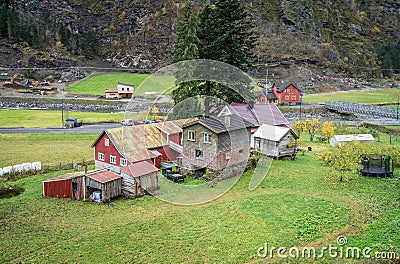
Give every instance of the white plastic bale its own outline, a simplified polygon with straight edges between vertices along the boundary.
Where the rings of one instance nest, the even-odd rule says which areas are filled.
[[[11,172],[12,170],[12,166],[6,166],[8,167],[4,167],[3,170],[3,175]]]
[[[32,165],[31,163],[32,167],[30,167],[34,170],[41,170],[41,162],[32,162]]]
[[[0,168],[0,177],[3,176],[4,172],[3,174],[3,170],[4,169]]]
[[[20,172],[24,169],[23,168],[21,164],[16,164],[18,165],[15,165],[11,168],[16,172]]]
[[[32,170],[32,164],[30,163],[25,163],[21,164],[23,168],[24,171],[28,171]]]

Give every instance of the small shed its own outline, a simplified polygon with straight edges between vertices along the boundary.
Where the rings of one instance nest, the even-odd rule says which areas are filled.
[[[121,194],[122,184],[122,177],[119,175],[107,170],[102,170],[98,171],[94,171],[87,173],[78,172],[62,175],[48,180],[42,181],[43,189],[43,197],[66,198],[80,200],[84,200],[89,199],[94,192],[101,194],[101,201],[106,202],[113,198],[118,196]]]
[[[340,147],[344,144],[350,143],[354,141],[362,143],[374,143],[374,137],[370,134],[351,134],[347,135],[337,135],[333,136],[330,140],[330,145],[333,147]]]
[[[253,135],[254,139],[254,144],[252,147],[260,150],[262,154],[272,157],[277,158],[288,156],[292,156],[296,151],[295,146],[291,146],[291,143],[299,137],[289,128],[285,126],[275,126],[267,124],[262,124],[258,129]]]
[[[85,187],[84,178],[85,174],[81,172],[71,173],[59,176],[48,180],[42,181],[43,191],[43,196],[46,197],[63,198],[67,198],[79,200],[85,200]]]
[[[122,190],[123,194],[129,197],[135,197],[143,195],[149,191],[154,191],[160,189],[159,180],[159,169],[149,162],[145,161],[141,161],[128,166],[127,169],[122,167],[121,171],[121,175],[123,178]]]
[[[118,90],[116,89],[106,89],[105,92],[105,98],[108,99],[116,99],[120,98],[118,96]]]
[[[120,196],[122,192],[122,177],[117,174],[107,170],[104,170],[99,172],[95,172],[87,175],[86,180],[86,185],[87,193],[89,196],[96,192],[100,193],[100,201],[104,202],[108,202],[113,198]]]

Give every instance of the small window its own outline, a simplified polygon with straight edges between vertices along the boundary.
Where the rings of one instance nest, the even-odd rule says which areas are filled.
[[[129,89],[131,88],[127,88],[127,91],[131,90]]]
[[[195,141],[195,131],[188,131],[188,140],[191,141]]]
[[[243,151],[245,150],[241,149],[240,148],[239,153],[243,153]]]
[[[112,164],[116,164],[116,156],[110,156],[110,163]]]
[[[292,100],[296,100],[296,96],[294,95],[292,95]]]
[[[226,159],[230,159],[231,157],[231,153],[229,150],[226,154]]]
[[[104,161],[104,154],[102,153],[98,153],[98,160],[103,161]]]
[[[105,142],[105,146],[109,146],[109,139],[106,138],[104,142]]]
[[[124,91],[124,88],[120,89],[123,91]]]
[[[196,158],[199,158],[203,156],[203,152],[201,150],[197,149],[196,150]]]
[[[121,166],[126,166],[127,164],[127,163],[126,159],[122,158],[121,157],[120,162]]]
[[[207,133],[204,133],[204,143],[208,143],[211,144],[212,143],[211,140],[211,134]]]
[[[285,100],[289,100],[289,95],[285,95]]]

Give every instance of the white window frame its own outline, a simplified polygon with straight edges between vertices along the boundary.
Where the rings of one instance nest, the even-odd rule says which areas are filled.
[[[196,159],[203,159],[203,151],[199,149],[196,149],[195,152]]]
[[[121,166],[127,166],[127,160],[124,158],[120,158],[120,162]]]
[[[191,130],[189,130],[188,133],[188,139],[186,140],[191,141],[195,141],[195,131]]]
[[[103,161],[104,161],[105,157],[105,155],[104,154],[99,152],[98,155],[98,160]]]
[[[106,144],[104,145],[108,147],[109,145],[109,141],[111,141],[107,138],[105,138],[104,144]]]
[[[110,155],[110,163],[112,164],[116,164],[117,158],[116,160],[116,156],[114,156]]]
[[[211,144],[212,143],[211,138],[212,134],[208,133],[205,132],[204,135],[204,143]]]

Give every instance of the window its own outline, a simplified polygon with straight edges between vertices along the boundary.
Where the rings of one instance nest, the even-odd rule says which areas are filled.
[[[230,159],[231,157],[231,152],[229,151],[227,152],[226,153],[226,159]]]
[[[102,153],[98,153],[98,160],[103,161],[104,161],[104,154]]]
[[[292,100],[296,100],[296,96],[294,95],[292,95]]]
[[[212,143],[211,140],[211,134],[207,133],[204,133],[204,143],[208,143],[211,144]]]
[[[289,100],[289,95],[285,95],[285,100]]]
[[[191,141],[195,141],[195,131],[188,131],[188,140]]]
[[[122,88],[122,91],[124,91],[124,88]]]
[[[106,138],[104,142],[105,144],[105,146],[109,146],[109,139]]]
[[[195,155],[196,153],[196,158],[199,158],[203,156],[203,152],[201,150],[197,149],[196,148],[196,152]]]
[[[121,157],[120,162],[121,166],[126,166],[127,164],[127,163],[126,159],[122,158]]]
[[[110,156],[110,163],[112,164],[116,164],[116,156]]]
[[[243,151],[245,150],[241,149],[240,148],[239,153],[243,153]]]
[[[129,89],[131,88],[127,88],[127,91],[131,90]]]

